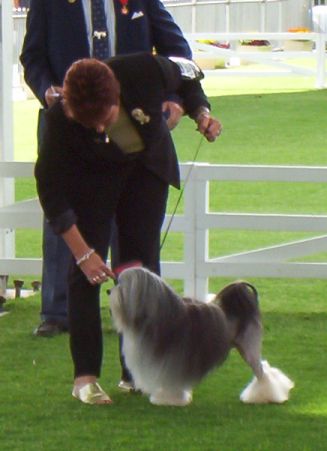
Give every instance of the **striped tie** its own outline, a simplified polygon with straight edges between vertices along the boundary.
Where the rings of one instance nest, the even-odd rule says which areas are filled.
[[[109,43],[109,35],[107,27],[103,0],[91,0],[92,26],[93,50],[92,56],[97,59],[102,60],[106,59],[110,56]]]

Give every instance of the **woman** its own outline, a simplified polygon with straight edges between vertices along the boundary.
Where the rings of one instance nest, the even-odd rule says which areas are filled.
[[[199,131],[211,142],[220,134],[221,124],[210,116],[209,105],[198,80],[202,74],[192,62],[178,59],[174,61],[163,57],[143,53],[113,58],[106,63],[91,59],[80,60],[72,65],[65,76],[62,97],[46,114],[47,125],[45,137],[36,165],[35,172],[39,197],[47,219],[56,233],[61,234],[71,251],[73,257],[68,281],[70,344],[75,369],[73,395],[83,402],[93,404],[106,404],[112,402],[97,382],[100,375],[102,355],[102,338],[99,299],[100,285],[114,275],[106,264],[112,218],[115,214],[118,230],[120,263],[137,260],[154,272],[160,274],[160,230],[165,214],[169,185],[179,188],[179,176],[178,163],[173,143],[162,112],[162,105],[168,94],[177,92],[183,100],[186,113],[196,121]]]

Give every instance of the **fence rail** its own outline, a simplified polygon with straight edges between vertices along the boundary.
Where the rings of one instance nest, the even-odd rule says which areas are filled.
[[[318,31],[309,33],[273,32],[205,32],[184,33],[190,44],[195,59],[200,61],[207,60],[226,60],[226,66],[233,66],[236,61],[249,61],[270,66],[271,70],[255,70],[233,70],[229,68],[225,70],[206,70],[206,76],[285,76],[289,75],[310,76],[315,77],[315,87],[322,88],[326,86],[326,56],[327,22],[326,15],[317,16],[315,27]],[[19,60],[19,56],[25,32],[25,23],[26,19],[24,15],[16,15],[14,19],[14,50],[13,61],[14,65],[13,76],[13,83],[14,93],[17,98],[22,98],[26,93],[22,92],[23,80],[23,69]],[[251,39],[272,41],[272,45],[270,51],[245,51],[237,44],[243,40],[251,40]],[[312,47],[306,50],[287,50],[288,43],[307,41]],[[230,42],[232,48],[224,49],[201,42],[207,40]],[[303,58],[314,61],[313,67],[301,67],[293,62],[299,58]]]
[[[327,167],[284,166],[216,165],[186,163],[181,165],[181,175],[183,180],[188,179],[184,193],[184,214],[174,216],[171,226],[171,231],[184,233],[184,249],[183,262],[162,261],[163,277],[184,280],[184,293],[204,300],[208,295],[208,281],[210,277],[232,276],[237,277],[276,277],[327,278],[327,263],[315,263],[289,262],[290,259],[327,251],[327,215],[300,215],[209,212],[209,185],[211,181],[224,181],[228,180],[241,181],[300,182],[325,183],[327,179]],[[236,229],[322,232],[320,236],[230,255],[209,258],[209,229]],[[29,228],[41,229],[42,215],[38,201],[33,199],[0,207],[0,228],[6,229]],[[0,255],[0,274],[40,275],[41,271],[41,259],[20,258],[9,258],[5,255]],[[33,176],[33,163],[0,162],[0,177],[11,178]],[[165,230],[170,219],[170,215],[166,215],[163,230]]]
[[[258,76],[262,77],[298,75],[303,76],[311,76],[315,78],[315,87],[320,88],[324,88],[326,84],[326,47],[327,33],[321,32],[296,33],[292,32],[268,33],[201,33],[185,34],[192,48],[194,58],[201,65],[201,61],[208,61],[212,60],[212,66],[209,70],[205,70],[206,76],[222,77],[229,76],[245,76],[249,77]],[[239,69],[235,70],[229,68],[223,69],[213,70],[215,60],[219,61],[224,60],[227,67],[235,65],[235,61],[248,61],[268,66],[265,70],[260,69],[260,65],[258,70],[253,69],[249,70],[243,66]],[[247,41],[249,40],[266,40],[276,43],[270,47],[251,47],[238,45],[242,41]],[[308,49],[298,50],[286,50],[285,43],[305,43],[309,44]],[[220,48],[216,46],[203,42],[204,40],[216,42],[229,42],[231,46],[230,49]],[[313,61],[312,67],[307,67],[299,66],[296,62],[299,58],[303,58]]]

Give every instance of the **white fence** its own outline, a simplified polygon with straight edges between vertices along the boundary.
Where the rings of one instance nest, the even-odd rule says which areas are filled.
[[[185,190],[185,206],[183,215],[174,217],[171,230],[184,232],[184,254],[182,262],[163,262],[163,275],[168,278],[184,280],[184,294],[194,295],[201,299],[205,298],[208,292],[208,278],[215,276],[247,277],[252,276],[277,277],[300,277],[327,278],[326,263],[294,263],[287,260],[327,250],[327,216],[307,215],[267,215],[232,213],[213,213],[208,211],[208,184],[214,180],[263,180],[293,182],[318,182],[325,183],[327,179],[327,167],[240,166],[226,165],[207,165],[195,164]],[[287,75],[295,72],[301,75],[315,75],[316,87],[325,87],[325,61],[326,27],[314,33],[297,34],[289,33],[217,33],[189,35],[193,50],[211,58],[223,57],[229,59],[235,57],[277,66],[281,69],[280,74],[276,71],[260,73],[256,75]],[[10,83],[8,79],[11,57],[8,46],[11,42],[13,33],[8,20],[4,20],[9,14],[8,4],[0,0],[0,4],[5,12],[3,16],[1,39],[3,62],[9,61],[1,69],[1,87],[2,97],[0,137],[1,156],[0,167],[0,190],[1,194],[0,213],[0,230],[4,231],[4,239],[0,246],[0,274],[41,274],[41,259],[27,259],[12,258],[12,245],[5,238],[14,235],[12,231],[18,228],[41,228],[42,215],[36,199],[11,205],[8,200],[13,197],[12,185],[6,186],[17,177],[31,177],[33,172],[33,163],[11,163],[10,153],[12,149],[11,122],[8,118],[11,102],[3,96],[8,94]],[[215,229],[236,229],[306,231],[321,232],[322,236],[299,242],[262,249],[258,249],[245,253],[209,259],[208,230]],[[235,47],[225,50],[199,43],[200,38],[238,42],[242,39],[264,39],[282,42],[297,39],[305,39],[314,42],[315,49],[308,52],[243,52]],[[313,70],[289,66],[289,59],[302,56],[316,59],[316,66]],[[208,72],[217,76],[242,75],[240,70],[217,70]],[[190,165],[182,165],[181,170],[184,179],[188,173]],[[249,76],[253,74],[248,71],[244,75]]]
[[[264,32],[273,31],[285,31],[291,27],[296,27],[305,26],[311,29],[312,23],[312,17],[311,12],[315,1],[309,0],[162,0],[166,7],[171,13],[184,32],[228,32],[239,31],[237,32],[256,31]]]
[[[208,71],[205,75],[216,76],[285,76],[289,75],[314,76],[316,88],[323,88],[326,84],[326,51],[327,29],[327,6],[315,6],[313,10],[313,27],[315,31],[310,33],[270,32],[199,32],[203,27],[197,27],[196,32],[188,33],[183,29],[192,49],[195,59],[213,59],[224,59],[228,65],[235,60],[246,60],[270,66],[271,70],[222,70]],[[18,98],[22,97],[21,89],[23,76],[23,70],[19,60],[19,56],[25,32],[25,26],[26,18],[24,14],[16,14],[13,21],[14,27],[13,86]],[[270,51],[245,51],[237,44],[242,40],[252,40],[269,40],[272,44]],[[199,42],[204,39],[218,41],[230,42],[231,48],[227,50]],[[301,67],[291,62],[300,58],[305,58],[315,62],[311,68]],[[292,43],[298,43],[303,41],[309,43],[309,50],[288,50]],[[257,3],[264,7],[271,3],[285,3],[284,0],[271,0],[267,1],[249,0],[249,3]],[[175,6],[188,7],[204,6],[207,2],[202,1],[194,4],[176,2]],[[212,5],[223,4],[229,7],[231,2],[223,0],[218,0]],[[235,4],[242,3],[235,0]],[[266,26],[260,28],[265,30]]]
[[[323,31],[308,33],[302,32],[296,33],[292,32],[278,33],[206,33],[185,34],[192,48],[194,58],[201,66],[201,60],[206,61],[225,60],[226,66],[233,65],[233,61],[238,60],[238,61],[245,60],[269,66],[270,69],[260,70],[242,68],[237,70],[227,69],[209,70],[205,71],[206,76],[222,77],[227,76],[245,76],[249,77],[256,76],[287,76],[291,75],[310,76],[315,77],[315,87],[322,88],[326,86],[326,46],[327,34]],[[271,47],[254,47],[244,46],[243,49],[239,42],[248,40],[267,40],[273,43]],[[231,49],[220,48],[200,41],[207,40],[219,42],[231,42]],[[304,43],[309,43],[308,49],[300,50],[285,50],[291,48],[293,43]],[[305,58],[313,61],[312,67],[306,67],[300,66],[297,62],[299,58]]]
[[[194,164],[181,164],[182,179],[188,179],[184,193],[184,214],[174,216],[170,231],[182,232],[184,237],[184,250],[183,261],[177,262],[162,261],[163,277],[184,280],[184,293],[204,300],[208,294],[208,278],[213,277],[230,276],[235,278],[244,277],[327,278],[327,263],[313,263],[291,262],[287,260],[327,251],[327,215],[299,215],[209,212],[209,181],[245,181],[298,182],[327,183],[327,167],[273,166],[222,165]],[[287,231],[309,231],[320,236],[308,239],[216,258],[209,258],[209,231],[215,229],[237,229]],[[37,199],[6,205],[0,209],[0,229],[32,228],[41,229],[42,215]],[[0,274],[40,275],[41,271],[41,259],[19,258],[8,258],[3,254],[0,259]],[[33,172],[33,163],[0,163],[0,177],[31,177]],[[170,219],[167,214],[163,228],[165,230]]]

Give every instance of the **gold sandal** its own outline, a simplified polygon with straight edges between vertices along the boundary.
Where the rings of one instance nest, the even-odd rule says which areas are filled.
[[[74,387],[72,392],[72,396],[86,404],[111,404],[112,402],[108,395],[105,393],[98,383],[94,382],[95,383],[88,383],[80,388]]]
[[[121,380],[118,385],[118,388],[122,390],[122,391],[129,392],[134,392],[136,391],[133,382]]]

